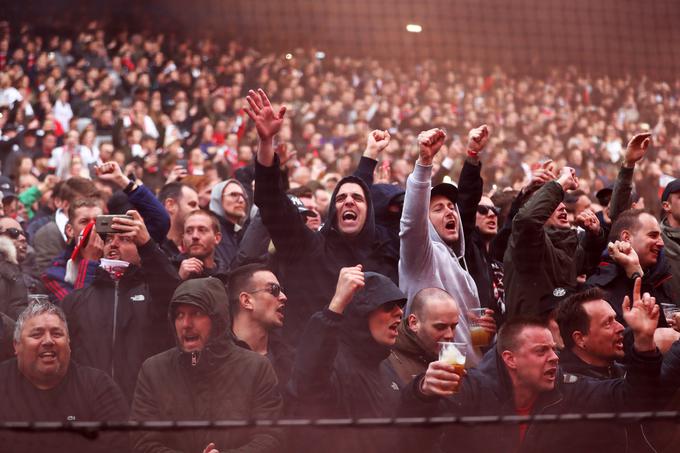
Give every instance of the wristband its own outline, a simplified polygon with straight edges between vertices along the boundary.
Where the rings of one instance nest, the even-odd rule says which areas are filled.
[[[137,185],[135,181],[130,181],[127,185],[123,190],[123,191],[125,194],[129,194],[133,192],[137,187]]]
[[[640,272],[635,271],[630,277],[630,280],[634,281],[638,278],[642,278],[642,274],[638,273]]]
[[[472,149],[467,149],[467,151],[466,151],[468,156],[476,158],[479,154],[479,151],[471,150]]]

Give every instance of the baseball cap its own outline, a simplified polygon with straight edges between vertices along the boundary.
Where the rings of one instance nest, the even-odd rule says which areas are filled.
[[[303,215],[315,215],[315,213],[311,210],[305,207],[303,203],[297,196],[291,194],[287,194],[288,198],[292,201],[293,205],[297,208],[298,212]]]
[[[600,205],[604,206],[603,207],[608,205],[611,199],[612,194],[614,190],[610,187],[606,187],[604,188],[599,190],[595,195]]]
[[[668,197],[673,193],[680,192],[680,179],[674,179],[666,185],[662,195],[661,200],[663,202],[667,201]]]
[[[455,204],[457,200],[458,193],[458,189],[455,185],[447,183],[441,183],[434,186],[431,190],[431,199],[436,195],[442,195],[444,196]]]
[[[14,185],[11,181],[7,176],[0,176],[0,191],[2,194],[3,198],[11,197],[12,196],[16,196]]]

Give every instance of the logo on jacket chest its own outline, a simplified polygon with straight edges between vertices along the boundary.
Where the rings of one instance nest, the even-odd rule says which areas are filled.
[[[141,294],[137,294],[139,295],[134,295],[130,297],[130,300],[133,302],[142,302],[146,301],[145,295]]]

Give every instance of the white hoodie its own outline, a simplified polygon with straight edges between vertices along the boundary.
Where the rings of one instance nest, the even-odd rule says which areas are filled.
[[[471,344],[470,332],[467,323],[466,314],[471,309],[480,307],[478,292],[473,278],[460,263],[464,256],[465,246],[462,225],[458,222],[459,227],[460,259],[449,246],[444,243],[429,220],[429,212],[432,166],[424,166],[416,163],[413,173],[408,177],[400,230],[400,250],[399,273],[400,289],[406,293],[408,298],[407,313],[409,313],[413,298],[420,290],[433,287],[445,290],[458,302],[460,311],[459,323],[456,329],[455,341]],[[466,362],[471,365],[477,365],[482,355],[480,350],[469,346]]]

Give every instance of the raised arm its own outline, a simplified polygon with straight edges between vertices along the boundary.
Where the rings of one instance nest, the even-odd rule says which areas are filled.
[[[476,221],[476,210],[482,195],[483,189],[483,181],[480,174],[481,170],[480,154],[486,145],[489,139],[489,131],[487,125],[483,125],[470,131],[468,137],[468,147],[467,156],[459,179],[458,190],[459,188],[457,204],[459,210],[463,232],[467,240],[475,229]]]
[[[380,154],[389,144],[391,137],[387,131],[375,130],[368,134],[366,148],[361,158],[358,166],[353,175],[358,177],[364,181],[369,188],[374,184],[374,178],[373,174]]]
[[[540,261],[545,247],[545,236],[544,225],[562,201],[566,191],[578,188],[578,183],[573,168],[564,167],[557,180],[547,183],[537,190],[518,212],[513,221],[511,240],[514,247],[514,254],[513,259],[517,266],[529,268]]]
[[[432,259],[433,247],[429,237],[429,207],[431,184],[430,179],[433,159],[443,144],[446,137],[445,133],[440,129],[432,129],[421,133],[418,137],[420,148],[420,153],[413,172],[408,178],[403,210],[400,225],[400,274],[402,270],[408,273],[424,268]]]
[[[618,173],[617,180],[614,186],[610,203],[609,215],[612,225],[621,212],[630,208],[630,198],[632,190],[632,182],[635,165],[644,157],[649,146],[650,142],[651,133],[642,133],[634,136],[628,143],[621,168]]]
[[[273,147],[273,138],[280,130],[285,113],[285,107],[281,107],[278,113],[274,113],[272,106],[264,91],[260,89],[257,93],[250,90],[246,99],[251,107],[244,110],[255,123],[259,138],[260,144],[255,165],[255,204],[259,207],[262,220],[270,234],[277,251],[282,254],[288,259],[294,258],[315,244],[317,240],[316,234],[307,228],[297,209],[287,197],[281,185],[281,171],[278,158]]]

